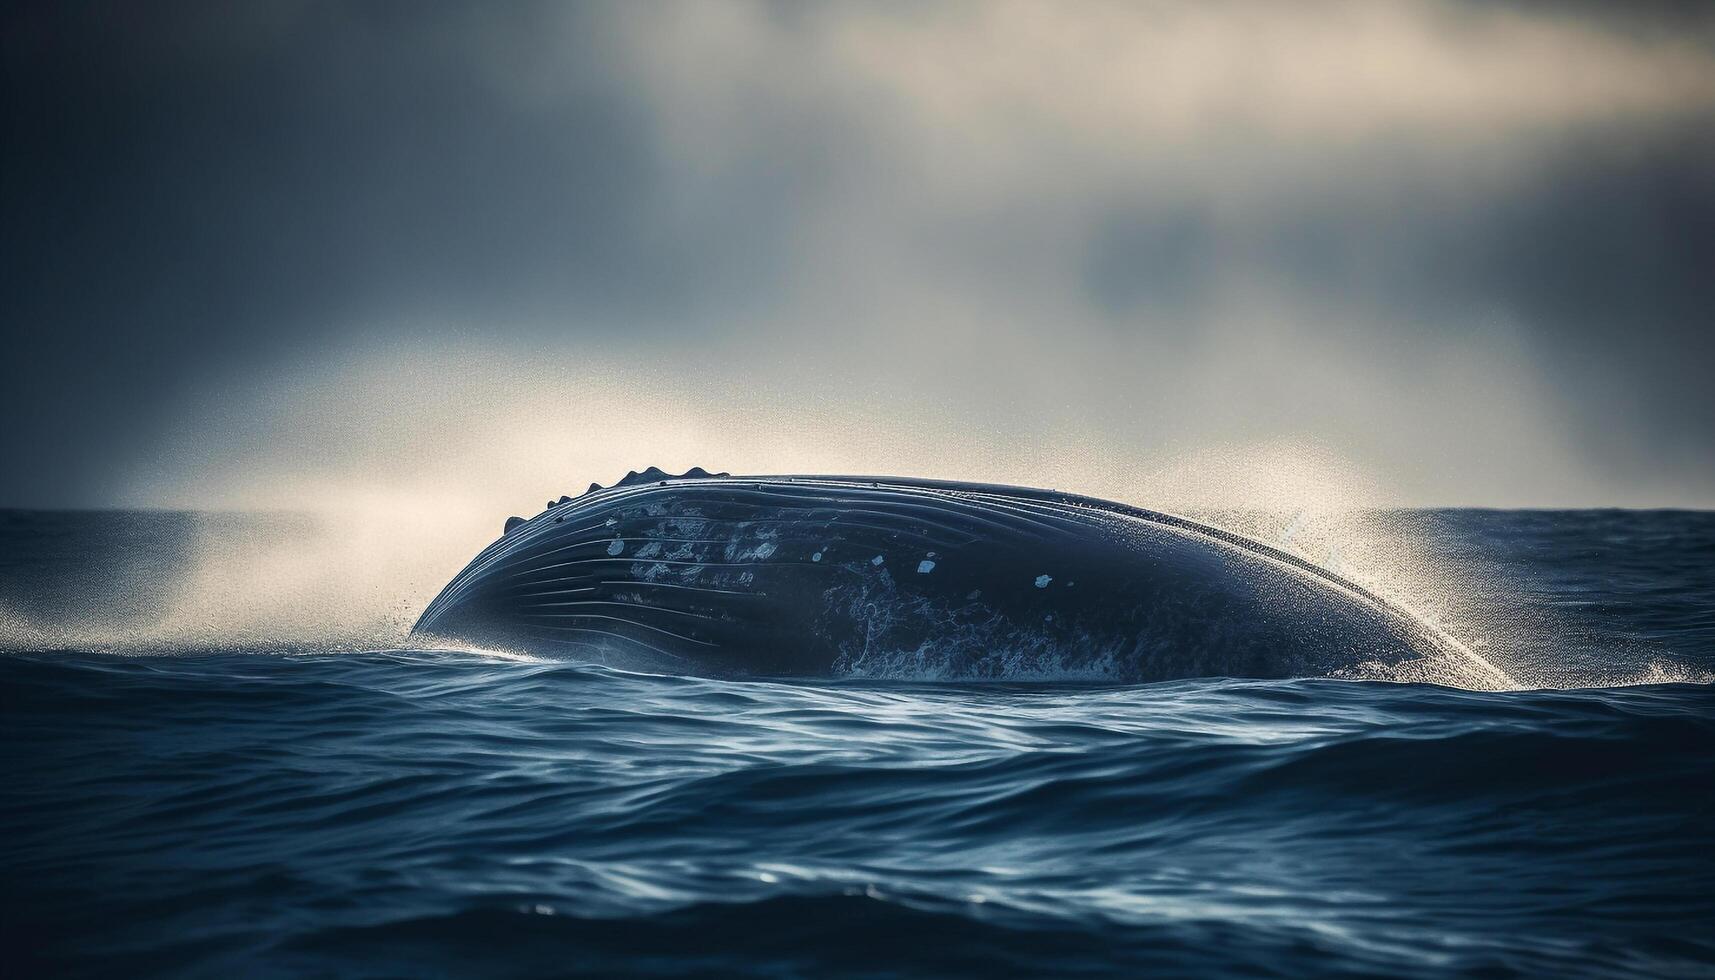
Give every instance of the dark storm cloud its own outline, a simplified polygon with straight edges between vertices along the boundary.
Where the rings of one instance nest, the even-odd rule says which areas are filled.
[[[1478,340],[1497,314],[1517,318],[1526,328],[1535,357],[1567,396],[1560,407],[1570,430],[1621,480],[1640,469],[1666,469],[1708,486],[1715,474],[1715,402],[1715,203],[1715,112],[1674,120],[1672,126],[1617,124],[1559,138],[1526,183],[1503,196],[1450,201],[1439,195],[1402,196],[1377,209],[1322,199],[1288,202],[1239,228],[1224,228],[1211,207],[1120,205],[1092,230],[1086,266],[1092,302],[1121,319],[1143,308],[1177,312],[1200,305],[1222,286],[1209,273],[1224,261],[1277,280],[1288,293],[1337,301],[1398,321],[1396,329],[1432,330],[1458,340]]]
[[[1618,480],[1655,469],[1680,474],[1695,486],[1715,487],[1715,389],[1709,374],[1715,359],[1715,203],[1715,113],[1705,113],[1670,131],[1651,134],[1608,133],[1569,147],[1535,194],[1524,195],[1503,217],[1491,248],[1486,286],[1514,301],[1522,317],[1534,327],[1539,355],[1562,380],[1575,429]]]
[[[724,256],[706,243],[669,238],[643,221],[655,162],[641,111],[610,78],[600,38],[581,29],[575,11],[510,8],[496,18],[476,9],[408,4],[45,4],[9,9],[4,29],[6,53],[3,299],[9,352],[2,374],[7,500],[98,500],[113,457],[150,436],[154,412],[175,392],[211,377],[316,348],[360,314],[407,322],[426,314],[479,331],[495,311],[574,305],[584,314],[641,307],[683,313],[704,285],[728,273]],[[505,89],[496,61],[543,56],[551,43],[557,88],[540,99]],[[551,40],[532,33],[552,21]]]
[[[5,13],[5,156],[0,281],[9,356],[0,367],[2,502],[93,503],[125,496],[136,461],[189,444],[238,466],[297,415],[207,394],[295,372],[334,374],[350,349],[421,355],[458,343],[435,387],[474,349],[521,349],[575,386],[581,362],[619,353],[683,376],[713,358],[791,357],[833,391],[892,375],[937,392],[965,420],[1052,410],[1110,454],[1145,454],[1139,431],[1193,440],[1313,434],[1399,477],[1410,499],[1715,500],[1715,387],[1706,383],[1715,275],[1715,16],[1696,4],[1203,4],[676,5],[212,4],[20,6]],[[1496,372],[1442,399],[1419,364],[1468,362]],[[1136,426],[1134,389],[1155,394],[1149,426]],[[486,436],[511,421],[498,412],[469,423]],[[1485,442],[1470,416],[1513,426]]]

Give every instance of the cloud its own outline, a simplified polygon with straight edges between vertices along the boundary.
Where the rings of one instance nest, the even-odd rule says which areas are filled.
[[[1374,472],[1390,498],[1414,502],[1715,503],[1715,395],[1700,381],[1715,243],[1715,19],[1690,8],[1512,4],[1212,3],[679,4],[484,8],[190,7],[126,24],[122,8],[19,13],[7,30],[7,127],[25,137],[6,168],[4,290],[18,363],[4,375],[7,414],[36,420],[1,437],[13,500],[263,499],[269,485],[472,480],[494,498],[570,485],[553,474],[671,464],[907,470],[1160,494],[1150,475],[1203,448],[1315,440]],[[410,390],[458,407],[435,413],[388,380],[387,364],[409,365]],[[413,466],[427,455],[483,458],[480,474]]]

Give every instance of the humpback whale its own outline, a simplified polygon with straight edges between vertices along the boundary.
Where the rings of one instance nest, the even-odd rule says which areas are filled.
[[[1481,686],[1508,686],[1510,678],[1440,630],[1352,581],[1288,553],[1222,529],[1161,512],[1059,491],[927,479],[853,476],[734,476],[697,469],[675,476],[652,467],[576,497],[560,497],[534,518],[511,518],[500,538],[485,548],[429,604],[412,630],[415,635],[490,648],[578,658],[627,668],[716,676],[884,676],[1002,678],[1033,673],[1131,682],[1212,676],[1275,678],[1418,665],[1454,670]]]

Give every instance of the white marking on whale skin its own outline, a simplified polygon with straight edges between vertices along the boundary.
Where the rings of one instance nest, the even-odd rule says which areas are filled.
[[[636,579],[646,582],[656,582],[663,576],[672,572],[669,566],[660,562],[655,562],[648,564],[636,563],[631,566],[631,575]]]
[[[760,541],[752,545],[745,545],[737,538],[726,544],[723,550],[723,557],[727,563],[740,563],[765,560],[773,555],[778,547],[775,542],[767,540]]]
[[[883,564],[885,559],[883,555],[879,554],[872,558],[870,563],[875,566],[880,566]]]
[[[654,540],[646,543],[634,551],[634,557],[641,559],[659,557],[663,550],[664,545],[662,541]]]
[[[1035,587],[1039,589],[1044,589],[1049,585],[1053,577],[1047,574],[1043,574],[1036,577],[1034,581]]]
[[[738,521],[731,526],[730,535],[722,552],[723,559],[727,562],[732,562],[739,559],[743,541],[751,525],[749,521]]]
[[[607,546],[607,554],[611,556],[619,556],[624,550],[624,545],[623,541],[619,539],[615,539]]]
[[[936,566],[936,561],[925,559],[918,564],[917,571],[920,574],[927,574],[933,571]]]
[[[699,557],[696,553],[697,549],[697,542],[691,541],[680,542],[677,547],[670,550],[664,550],[660,557],[668,560],[683,561]]]
[[[823,557],[823,551],[816,551],[811,557],[812,562],[820,562]]]
[[[778,538],[780,533],[778,528],[758,528],[753,536],[750,532],[753,526],[752,522],[739,522],[734,527],[732,536],[725,546],[724,555],[728,562],[762,561],[772,556],[778,548]],[[753,539],[747,542],[747,538]]]
[[[711,534],[709,526],[711,522],[705,519],[696,519],[683,516],[665,519],[659,526],[660,536],[693,539],[709,538]]]

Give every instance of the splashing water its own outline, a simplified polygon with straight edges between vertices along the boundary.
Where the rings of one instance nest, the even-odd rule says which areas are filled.
[[[406,508],[380,507],[315,515],[158,512],[60,513],[10,512],[1,531],[12,541],[6,565],[0,568],[0,650],[75,649],[127,652],[186,650],[357,650],[399,646],[423,604],[493,530],[486,515],[468,514],[456,520]],[[1606,568],[1598,563],[1547,565],[1540,561],[1541,534],[1563,549],[1608,547],[1623,584],[1649,593],[1648,563],[1666,548],[1668,561],[1684,564],[1702,543],[1699,537],[1675,538],[1676,521],[1698,528],[1696,515],[1650,517],[1617,512],[1513,512],[1356,509],[1321,505],[1289,511],[1239,507],[1191,511],[1188,516],[1231,529],[1325,567],[1421,617],[1474,654],[1470,671],[1414,664],[1391,669],[1359,667],[1344,676],[1473,687],[1494,687],[1481,663],[1493,663],[1526,687],[1608,686],[1705,677],[1695,646],[1670,630],[1592,628],[1580,596],[1556,594],[1553,589],[1598,590]],[[1102,680],[1098,662],[1067,671],[1051,650],[994,649],[983,675],[997,678]],[[952,680],[938,651],[918,649],[847,666],[852,676]]]

